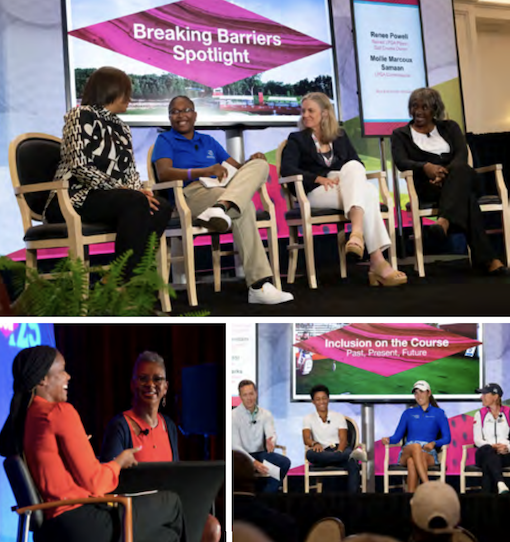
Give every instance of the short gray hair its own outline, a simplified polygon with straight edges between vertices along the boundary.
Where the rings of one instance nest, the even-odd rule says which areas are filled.
[[[151,351],[145,351],[138,355],[133,368],[133,377],[134,377],[139,365],[144,362],[156,363],[163,368],[166,375],[166,368],[164,360],[158,353]]]
[[[412,116],[411,111],[412,104],[418,100],[423,101],[429,108],[432,111],[434,120],[443,120],[445,117],[445,107],[440,94],[437,90],[429,87],[425,87],[414,90],[409,97],[408,106],[409,115]]]

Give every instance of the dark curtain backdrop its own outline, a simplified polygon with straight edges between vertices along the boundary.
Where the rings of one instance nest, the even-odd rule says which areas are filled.
[[[99,453],[105,427],[113,416],[131,407],[130,383],[132,367],[139,353],[145,350],[155,351],[163,357],[166,363],[169,386],[166,408],[162,409],[180,427],[182,418],[182,368],[214,363],[217,367],[216,382],[206,382],[205,386],[213,386],[217,392],[214,404],[199,405],[204,413],[215,408],[218,432],[210,438],[210,459],[225,459],[225,325],[206,324],[55,324],[56,345],[65,357],[67,370],[71,376],[69,391],[69,400],[78,410],[87,432],[92,435],[91,442],[95,452]],[[184,435],[179,431],[179,454],[182,460],[204,460],[204,437],[200,435]],[[196,401],[200,401],[201,394],[198,389],[203,382],[196,382],[197,388]]]

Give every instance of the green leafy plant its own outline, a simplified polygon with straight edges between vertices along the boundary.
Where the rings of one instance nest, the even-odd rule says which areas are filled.
[[[89,274],[83,262],[79,259],[68,257],[59,261],[49,279],[40,275],[35,269],[27,269],[24,263],[13,261],[6,257],[0,257],[0,271],[10,271],[13,278],[13,285],[19,295],[13,306],[13,313],[20,315],[47,316],[148,316],[157,314],[155,308],[160,290],[167,288],[171,296],[175,298],[175,293],[170,285],[165,285],[157,270],[156,255],[158,244],[155,234],[152,234],[143,257],[135,269],[131,278],[126,282],[123,277],[127,261],[133,252],[128,251],[113,261],[108,269],[92,268],[90,272],[99,274],[100,278],[93,286],[89,287]]]

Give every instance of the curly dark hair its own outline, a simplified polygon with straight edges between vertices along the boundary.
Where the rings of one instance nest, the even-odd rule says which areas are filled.
[[[419,100],[423,101],[429,108],[432,111],[434,120],[443,120],[445,117],[445,107],[440,94],[437,90],[429,87],[425,87],[414,90],[409,97],[408,106],[409,115],[412,117],[411,109],[414,103]]]

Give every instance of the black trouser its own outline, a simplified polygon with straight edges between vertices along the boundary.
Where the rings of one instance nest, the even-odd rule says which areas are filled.
[[[335,448],[330,447],[325,449],[321,452],[317,452],[311,449],[306,452],[306,457],[310,463],[318,467],[325,467],[332,466],[342,468],[348,471],[347,483],[349,493],[356,493],[360,491],[360,469],[357,461],[349,458],[353,448],[347,447],[342,453]],[[329,478],[324,476],[323,483],[326,487]],[[335,489],[336,484],[334,484]]]
[[[96,505],[90,504],[71,510],[43,523],[43,528],[34,536],[35,542],[118,542],[120,538],[120,518],[118,509],[102,504]],[[154,494],[132,497],[134,542],[178,542],[184,539],[183,515],[181,502],[177,495],[168,491],[164,491]]]
[[[448,220],[452,226],[465,234],[470,248],[474,265],[485,268],[496,257],[484,228],[483,217],[478,201],[480,194],[480,179],[475,170],[466,164],[455,164],[447,167],[449,171],[441,187],[433,185],[429,182],[420,182],[416,187],[419,198],[423,201],[439,201],[439,216]]]
[[[484,445],[476,450],[475,457],[476,465],[483,470],[482,483],[482,490],[485,492],[497,492],[497,483],[504,480],[502,473],[502,468],[510,466],[510,454],[499,454],[489,445]]]
[[[159,240],[171,216],[172,207],[167,200],[157,197],[160,204],[159,209],[152,214],[147,197],[139,191],[128,189],[115,189],[111,190],[94,190],[90,191],[82,206],[76,210],[86,223],[102,223],[112,226],[117,234],[115,245],[115,259],[130,249],[134,251],[125,268],[125,277],[129,278],[132,274],[133,270],[140,261],[145,251],[150,233],[155,232]],[[64,221],[55,196],[48,207],[46,214],[48,222],[56,223]]]

